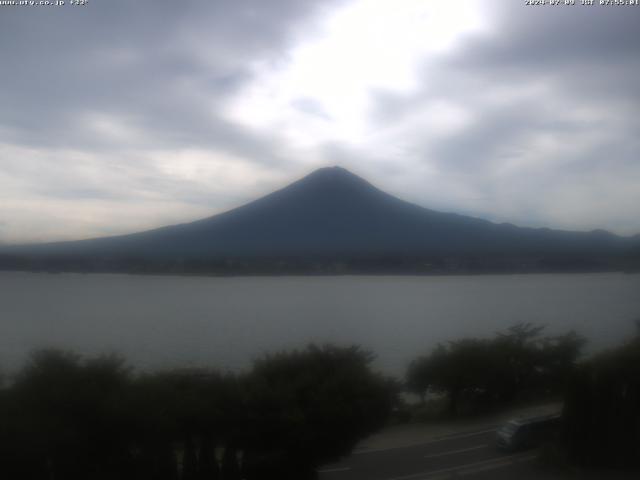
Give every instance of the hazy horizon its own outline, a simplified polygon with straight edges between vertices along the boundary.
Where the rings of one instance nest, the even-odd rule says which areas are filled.
[[[196,221],[201,220],[224,213],[229,212],[237,208],[251,203],[263,197],[250,200],[249,201],[240,205],[231,208],[222,212],[217,212],[216,214],[201,218],[191,219]],[[139,233],[141,230],[137,230],[130,232],[124,232],[121,234],[103,235],[105,236],[95,237],[79,238],[67,239],[71,241],[98,238],[106,238],[112,236],[126,235],[130,233]],[[640,232],[636,233],[637,234],[623,235],[622,236],[632,237],[640,236]],[[32,243],[36,244],[41,242],[36,241],[28,242],[29,241],[22,243],[26,245]],[[164,227],[169,225],[159,225],[156,227],[152,227],[151,230]],[[322,167],[318,170],[324,170],[330,168],[342,168],[334,166],[335,167]],[[384,191],[384,189],[377,185],[373,185],[374,187]],[[301,179],[296,179],[294,183],[299,180],[305,179],[306,176]],[[319,171],[315,170],[308,175],[310,175],[314,173]],[[289,185],[283,185],[282,188],[286,188]],[[481,218],[470,215],[469,216],[473,218]],[[176,224],[188,223],[188,222],[179,222]],[[519,227],[524,225],[512,224]],[[424,208],[429,208],[426,206],[418,205]],[[545,226],[541,226],[538,228],[548,228]],[[456,212],[448,212],[445,210],[446,213],[458,213]],[[603,229],[595,229],[591,231],[602,230]],[[279,187],[276,191],[280,191]],[[273,191],[268,193],[274,193]],[[561,228],[556,230],[562,230]],[[14,242],[17,244],[20,242]],[[68,240],[66,239],[62,241]]]

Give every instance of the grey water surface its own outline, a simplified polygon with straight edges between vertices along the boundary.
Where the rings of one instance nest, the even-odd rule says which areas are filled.
[[[587,337],[592,351],[616,344],[635,332],[634,319],[640,318],[640,276],[620,273],[449,276],[232,277],[140,276],[116,274],[61,274],[0,272],[0,370],[10,371],[21,365],[31,350],[42,347],[63,347],[85,354],[118,352],[137,368],[194,367],[207,366],[236,371],[248,367],[254,357],[281,349],[303,347],[309,343],[359,344],[377,354],[375,366],[386,373],[401,376],[410,361],[439,343],[465,336],[489,336],[519,321],[545,324],[550,335],[574,329]]]

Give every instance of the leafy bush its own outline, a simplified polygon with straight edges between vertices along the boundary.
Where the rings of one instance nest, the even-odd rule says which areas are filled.
[[[395,390],[390,382],[370,370],[372,355],[356,347],[310,346],[306,350],[280,353],[259,359],[250,372],[239,376],[224,375],[214,370],[175,370],[135,376],[120,358],[109,356],[85,360],[70,352],[47,350],[36,352],[8,388],[0,389],[0,469],[7,478],[84,480],[121,479],[187,480],[220,478],[226,480],[279,478],[279,480],[313,478],[317,464],[347,454],[358,440],[383,425],[392,407]]]
[[[552,337],[541,337],[543,328],[529,324],[518,324],[490,339],[467,338],[439,345],[429,354],[413,361],[407,370],[406,379],[407,388],[424,399],[429,392],[445,393],[450,401],[448,410],[451,415],[460,414],[463,402],[468,410],[487,408],[497,404],[506,404],[525,397],[562,394],[566,380],[574,368],[585,340],[574,332]]]

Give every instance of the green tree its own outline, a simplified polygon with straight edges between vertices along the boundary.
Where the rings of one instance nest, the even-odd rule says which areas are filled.
[[[316,465],[336,459],[350,452],[357,441],[384,425],[393,404],[395,393],[385,378],[371,371],[370,364],[374,355],[355,346],[344,348],[329,346],[318,347],[311,344],[306,350],[280,353],[263,357],[256,362],[248,380],[250,404],[249,415],[255,430],[249,462],[261,462],[273,471],[279,470],[280,478],[313,478]],[[251,470],[254,466],[246,465]]]
[[[584,339],[573,332],[558,336],[540,337],[544,327],[523,323],[513,326],[491,339],[466,338],[439,345],[429,354],[418,358],[411,363],[406,374],[406,385],[408,389],[424,398],[427,392],[438,392],[448,395],[450,415],[459,415],[462,400],[471,408],[475,409],[495,404],[512,402],[523,396],[550,394],[560,392],[574,366],[584,344]]]
[[[13,464],[18,470],[25,469],[20,478],[45,478],[66,479],[87,478],[87,472],[99,471],[107,473],[123,473],[122,478],[128,478],[123,474],[130,468],[130,456],[125,446],[126,426],[120,421],[119,400],[129,382],[129,372],[120,359],[112,356],[100,357],[83,363],[78,355],[58,350],[42,350],[34,353],[25,368],[19,373],[9,395],[10,426],[12,441],[18,450],[15,457],[21,465]]]
[[[565,442],[570,460],[583,466],[612,467],[640,467],[640,390],[640,334],[636,338],[615,349],[601,354],[582,364],[578,370],[573,373],[565,399],[563,416],[565,427]]]
[[[256,362],[251,372],[240,376],[224,375],[209,369],[174,370],[134,376],[119,357],[107,356],[84,359],[73,353],[56,350],[44,350],[34,353],[13,384],[0,390],[0,467],[3,477],[30,480],[93,480],[120,479],[153,480],[276,479],[280,480],[313,478],[317,465],[348,453],[358,440],[383,425],[396,396],[393,384],[369,368],[373,355],[356,347],[311,346],[306,349],[266,356]],[[214,453],[223,447],[225,453],[219,466]]]
[[[180,457],[182,478],[214,478],[219,473],[213,452],[217,442],[236,436],[242,427],[245,408],[236,377],[231,375],[223,375],[214,370],[202,369],[179,369],[140,376],[135,382],[130,392],[127,409],[136,426],[133,440],[145,463],[144,471],[155,471],[157,476],[162,475],[166,478],[177,478],[175,458]]]
[[[439,344],[430,355],[418,359],[411,364],[408,374],[408,383],[413,391],[423,396],[428,391],[447,394],[449,401],[449,415],[458,415],[460,403],[463,397],[474,398],[484,395],[493,371],[493,357],[488,341],[477,339],[462,339],[445,345]]]

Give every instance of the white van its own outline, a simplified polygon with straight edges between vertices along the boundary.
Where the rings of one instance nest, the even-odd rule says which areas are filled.
[[[561,419],[561,415],[556,414],[544,416],[516,419],[510,421],[501,426],[496,432],[496,441],[498,448],[507,451],[513,451],[536,447],[549,440],[559,431]]]

